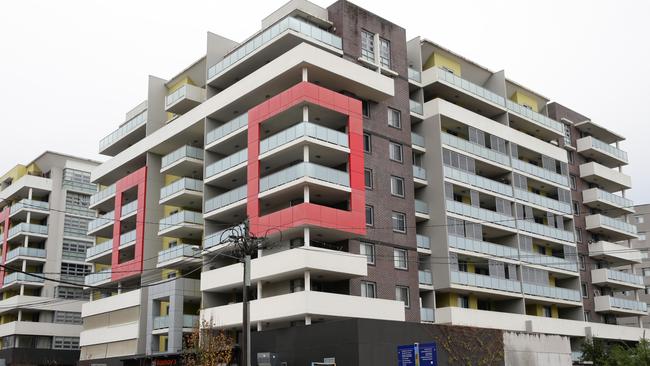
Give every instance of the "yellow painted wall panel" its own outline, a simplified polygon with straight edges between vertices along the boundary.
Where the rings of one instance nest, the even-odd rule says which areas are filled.
[[[445,56],[438,53],[433,53],[427,60],[423,67],[423,71],[432,67],[445,68],[452,71],[456,76],[461,76],[461,65],[457,62],[450,58]]]
[[[518,104],[530,107],[533,111],[537,112],[539,111],[537,102],[534,98],[519,91],[517,91],[511,96],[511,100]]]

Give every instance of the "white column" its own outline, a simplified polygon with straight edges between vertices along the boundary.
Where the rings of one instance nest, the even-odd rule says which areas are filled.
[[[309,227],[305,227],[304,230],[304,245],[305,247],[309,247],[310,245],[310,229]]]
[[[257,284],[257,299],[261,299],[263,296],[263,286],[262,281],[258,281]],[[257,324],[257,331],[262,331],[263,323],[260,321],[258,321]]]
[[[303,67],[302,70],[302,81],[308,81],[308,71],[307,67]]]

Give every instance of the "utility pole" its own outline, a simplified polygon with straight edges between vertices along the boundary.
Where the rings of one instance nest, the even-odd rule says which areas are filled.
[[[250,269],[251,259],[251,254],[245,254],[244,259],[244,265],[243,296],[243,318],[242,341],[241,349],[242,353],[242,366],[251,366],[251,362],[250,329],[250,309],[248,297],[251,283]]]

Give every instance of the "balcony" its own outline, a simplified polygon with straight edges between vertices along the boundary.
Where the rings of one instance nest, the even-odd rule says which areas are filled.
[[[105,155],[114,156],[128,147],[134,144],[145,137],[145,128],[147,120],[147,113],[146,109],[144,111],[138,114],[121,125],[117,130],[100,140],[99,147],[99,153]]]
[[[584,156],[609,168],[619,167],[628,164],[628,157],[626,152],[593,137],[587,136],[577,140],[577,152]]]
[[[643,315],[648,315],[647,303],[638,301],[608,296],[596,296],[594,299],[595,311],[601,313],[610,313],[616,315],[626,316]]]
[[[43,278],[20,272],[15,272],[4,276],[3,288],[5,288],[22,285],[31,286],[42,286],[44,281]],[[44,275],[41,273],[34,273],[40,276]]]
[[[483,87],[457,76],[450,72],[437,67],[433,67],[422,71],[422,83],[424,87],[425,96],[425,100],[429,100],[435,96],[441,97],[447,100],[453,100],[465,108],[473,110],[481,110],[484,115],[494,116],[505,112],[505,98]]]
[[[282,53],[302,42],[307,42],[320,48],[340,54],[342,53],[342,42],[341,38],[296,17],[289,16],[276,23],[228,54],[216,64],[209,67],[207,74],[208,83],[215,87],[223,89],[228,86],[224,76],[230,75],[230,78],[235,78],[237,71],[249,73],[263,65],[265,60],[270,59],[275,55]]]
[[[514,260],[519,260],[519,254],[517,248],[497,244],[468,238],[451,235],[448,235],[448,241],[449,247],[471,252],[480,253],[485,255]]]
[[[421,72],[410,67],[408,69],[408,79],[413,82],[420,83],[422,79],[421,76]]]
[[[464,152],[475,156],[484,159],[506,166],[510,167],[510,157],[507,155],[495,150],[471,142],[444,132],[441,132],[441,139],[442,143],[449,146]]]
[[[474,174],[448,166],[444,166],[444,173],[445,177],[460,182],[492,192],[500,194],[511,198],[513,190],[511,185],[505,184]]]
[[[574,302],[581,304],[582,300],[580,292],[578,291],[560,287],[555,287],[533,284],[527,283],[523,283],[523,290],[524,294],[533,296],[553,299],[556,300]]]
[[[159,204],[164,205],[189,208],[200,210],[202,206],[203,188],[203,181],[190,178],[181,178],[166,186],[161,188]]]
[[[163,250],[158,253],[157,268],[165,267],[170,268],[184,267],[190,265],[199,265],[202,261],[202,252],[200,246],[196,245],[182,244]]]
[[[421,322],[431,323],[435,323],[435,317],[434,315],[435,313],[433,308],[428,308],[422,307],[421,306],[420,311]]]
[[[227,122],[212,130],[207,132],[206,136],[205,149],[208,150],[224,154],[228,151],[228,146],[221,147],[222,144],[226,142],[232,142],[234,137],[239,137],[238,141],[242,146],[246,146],[247,142],[243,136],[240,136],[248,129],[248,113],[245,113]],[[224,145],[233,145],[232,143]]]
[[[304,320],[308,315],[314,318],[331,319],[352,318],[405,321],[404,303],[400,301],[380,299],[313,291],[301,291],[275,296],[250,301],[250,320],[252,324],[259,322],[271,323],[277,321],[287,322],[293,320]],[[242,302],[210,308],[201,311],[201,319],[209,322],[218,319],[214,327],[221,328],[228,328],[242,325]]]
[[[121,234],[119,240],[119,249],[121,249],[134,245],[136,240],[136,230],[131,230],[131,231]]]
[[[411,114],[414,114],[421,118],[424,114],[423,108],[423,104],[417,101],[411,100],[409,100],[409,107]]]
[[[591,270],[592,283],[597,286],[608,287],[618,291],[623,291],[641,289],[645,288],[644,284],[643,277],[635,274],[618,271],[606,268],[601,268]]]
[[[86,250],[86,262],[100,262],[106,264],[110,263],[112,254],[113,244],[113,240],[109,240],[102,243],[94,245]]]
[[[260,198],[267,196],[273,192],[292,187],[301,186],[306,183],[319,185],[333,195],[341,191],[350,192],[349,174],[347,172],[308,162],[302,162],[279,171],[263,177],[259,179]],[[335,196],[331,198],[337,199]]]
[[[347,134],[310,122],[301,122],[260,141],[260,160],[273,152],[282,148],[293,147],[299,147],[302,152],[302,145],[308,142],[314,143],[349,153],[349,147],[348,142],[349,138]],[[335,152],[317,147],[314,147],[325,153],[331,154]]]
[[[245,148],[226,157],[206,166],[205,171],[205,184],[213,185],[218,187],[221,186],[229,187],[234,183],[246,181],[246,171],[248,159],[248,149]]]
[[[419,285],[420,289],[431,290],[433,290],[433,279],[432,272],[428,270],[419,270],[418,273]]]
[[[606,237],[611,241],[615,242],[617,241],[633,239],[637,238],[637,229],[635,225],[629,224],[627,222],[599,214],[587,215],[585,219],[586,223],[586,230]]]
[[[568,177],[555,172],[527,162],[517,159],[512,159],[512,167],[518,170],[531,175],[535,177],[544,179],[551,182],[564,186],[568,186]]]
[[[251,278],[252,282],[267,281],[277,282],[300,277],[306,271],[310,271],[312,276],[332,281],[362,277],[367,275],[367,260],[366,256],[315,247],[299,247],[278,252],[253,259],[251,265]],[[243,278],[243,266],[240,262],[226,266],[203,272],[201,276],[201,291],[220,292],[229,292],[234,289],[241,287]]]
[[[561,229],[546,225],[541,224],[528,220],[521,219],[523,220],[518,220],[518,225],[519,229],[527,232],[559,240],[574,243],[574,232]]]
[[[139,201],[135,200],[126,204],[121,207],[121,215],[119,219],[124,220],[128,218],[137,213],[138,207],[138,202]]]
[[[506,106],[510,115],[510,126],[516,129],[548,141],[554,140],[564,136],[564,128],[563,124],[533,110],[509,100],[506,100]]]
[[[485,224],[492,225],[498,225],[512,229],[516,229],[516,220],[514,217],[493,211],[451,200],[446,200],[447,211],[456,214],[469,217],[481,221]]]
[[[91,273],[85,276],[84,283],[87,286],[96,286],[107,283],[111,281],[111,268],[105,269],[98,272]]]
[[[116,190],[116,186],[117,185],[113,184],[105,188],[92,195],[90,198],[89,208],[94,209],[99,205],[106,202],[110,199],[115,197]]]
[[[159,227],[158,236],[166,236],[178,238],[186,238],[201,239],[201,235],[203,230],[203,218],[200,212],[197,212],[184,210],[173,214],[160,220]]]
[[[416,234],[416,244],[418,249],[422,249],[428,251],[430,251],[430,238],[427,236],[419,234]]]
[[[7,241],[18,241],[23,242],[24,237],[28,236],[30,237],[30,241],[40,239],[47,239],[48,233],[48,226],[44,225],[33,224],[25,223],[24,222],[10,228],[8,232]]]
[[[537,253],[522,251],[520,257],[522,262],[548,267],[565,271],[574,272],[578,272],[578,267],[577,263],[563,258],[552,256],[542,255]]]
[[[32,220],[39,220],[43,219],[49,215],[49,203],[44,201],[40,201],[27,199],[22,199],[17,203],[11,206],[10,211],[10,217],[16,220],[23,221],[27,219],[27,213],[29,212]]]
[[[492,277],[487,275],[483,275],[466,272],[454,271],[450,271],[450,282],[454,284],[489,290],[494,290],[512,293],[512,296],[520,296],[521,292],[521,283],[518,281],[508,279]]]
[[[430,218],[429,214],[430,212],[428,203],[424,201],[417,199],[415,199],[415,212],[416,220],[419,221],[424,221],[429,219]]]
[[[413,149],[422,152],[426,152],[426,146],[425,139],[423,136],[413,132],[411,132],[411,144]]]
[[[90,236],[96,235],[94,236],[110,237],[112,233],[112,227],[115,220],[115,214],[114,210],[100,216],[94,220],[90,221],[88,225],[88,231],[87,235]]]
[[[581,178],[588,182],[596,185],[603,190],[611,193],[631,188],[631,177],[613,169],[608,168],[595,162],[588,162],[580,165],[579,169]]]
[[[594,209],[605,211],[612,216],[618,216],[630,213],[634,213],[634,205],[633,201],[618,195],[613,194],[598,188],[592,188],[582,191],[583,203],[587,206]]]
[[[8,264],[14,260],[21,259],[32,261],[44,262],[46,259],[46,253],[45,249],[26,247],[19,247],[7,252],[5,260],[5,264]]]
[[[165,111],[177,114],[183,114],[205,101],[206,97],[206,93],[205,89],[189,84],[185,84],[170,94],[165,97]]]
[[[161,167],[160,172],[164,174],[169,174],[179,176],[198,176],[202,175],[203,169],[203,163],[204,149],[186,145],[164,156],[161,161]]]
[[[242,219],[238,214],[233,215],[234,212],[245,211],[246,200],[248,194],[247,185],[244,185],[218,195],[205,201],[204,211],[205,213],[204,218],[208,219],[219,220],[230,218],[237,220],[237,218]]]
[[[428,185],[426,171],[424,168],[417,166],[413,165],[413,175],[415,188],[419,188]]]
[[[605,241],[599,241],[594,243],[589,244],[589,256],[598,260],[605,261],[613,266],[616,266],[641,263],[643,259],[641,251],[630,248],[629,247]]]
[[[515,198],[519,199],[546,209],[549,209],[561,212],[565,214],[572,214],[572,209],[569,203],[560,201],[552,198],[547,197],[528,191],[518,188],[514,188],[514,194]]]

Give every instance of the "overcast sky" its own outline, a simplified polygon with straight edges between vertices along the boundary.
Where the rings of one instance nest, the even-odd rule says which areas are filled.
[[[169,78],[205,53],[206,32],[210,31],[240,42],[259,29],[261,19],[283,4],[286,0],[244,1],[120,1],[65,0],[43,1],[0,1],[0,77],[5,86],[0,89],[2,138],[0,171],[4,172],[18,162],[27,163],[45,149],[105,160],[97,153],[99,140],[123,122],[125,112],[146,98],[147,75]],[[409,39],[419,35],[432,40],[493,70],[505,69],[508,77],[628,137],[621,146],[629,153],[631,165],[624,170],[632,175],[634,187],[629,196],[639,203],[650,203],[650,99],[650,20],[650,2],[629,0],[515,1],[456,0],[452,2],[403,0],[399,1],[355,0],[357,4],[405,28]],[[314,0],[320,6],[329,6],[331,0]]]

